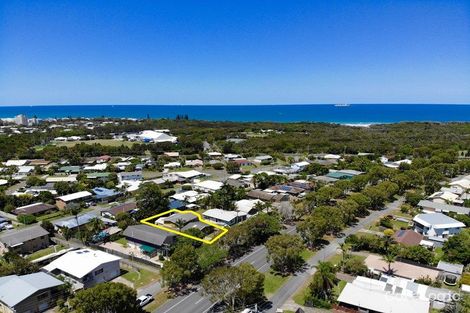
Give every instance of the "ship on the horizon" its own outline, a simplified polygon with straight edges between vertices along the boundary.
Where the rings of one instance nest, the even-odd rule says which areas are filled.
[[[345,104],[347,103],[343,104],[336,104],[333,106],[338,107],[348,107],[351,105],[349,104]]]

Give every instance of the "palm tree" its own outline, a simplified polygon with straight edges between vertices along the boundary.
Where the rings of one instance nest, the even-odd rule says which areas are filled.
[[[342,252],[342,256],[341,263],[340,262],[341,267],[343,266],[346,260],[350,257],[349,253],[350,249],[349,245],[348,245],[345,243],[341,243],[340,246],[340,248]]]
[[[388,253],[384,255],[383,254],[382,259],[383,261],[387,262],[388,266],[388,269],[387,274],[392,274],[391,264],[395,262],[397,255],[393,253]]]
[[[175,224],[175,225],[178,229],[178,230],[182,231],[181,230],[185,225],[186,224],[184,220],[182,219],[177,219],[174,224]]]
[[[100,218],[96,217],[94,218],[93,218],[89,221],[88,226],[91,233],[94,234],[100,231],[104,228],[104,223]]]
[[[310,284],[309,288],[312,295],[320,299],[327,300],[331,299],[333,295],[333,289],[336,285],[336,279],[334,266],[329,262],[322,262],[320,261],[316,267],[316,271]]]

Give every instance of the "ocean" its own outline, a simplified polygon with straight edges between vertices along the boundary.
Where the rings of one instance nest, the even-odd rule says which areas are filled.
[[[237,121],[308,122],[322,122],[346,124],[360,124],[389,123],[409,121],[456,122],[470,122],[470,105],[430,104],[352,104],[348,106],[322,105],[313,105],[100,105],[28,106],[0,106],[0,118],[10,118],[23,113],[29,118],[36,116],[40,118],[87,117],[143,118],[174,118],[178,115],[187,115],[190,119],[214,121]]]

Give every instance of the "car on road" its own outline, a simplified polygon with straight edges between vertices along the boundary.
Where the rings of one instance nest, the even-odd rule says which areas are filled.
[[[153,296],[149,294],[145,294],[147,295],[143,295],[137,298],[137,301],[140,307],[143,307],[150,303],[150,302],[154,300]]]
[[[0,230],[2,230],[9,224],[7,222],[0,222]]]
[[[0,223],[2,223],[9,222],[9,220],[2,217],[0,217]]]

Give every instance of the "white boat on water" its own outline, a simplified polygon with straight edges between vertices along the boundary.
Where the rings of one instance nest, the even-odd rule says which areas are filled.
[[[333,106],[338,107],[348,107],[351,105],[349,104],[336,104]]]

